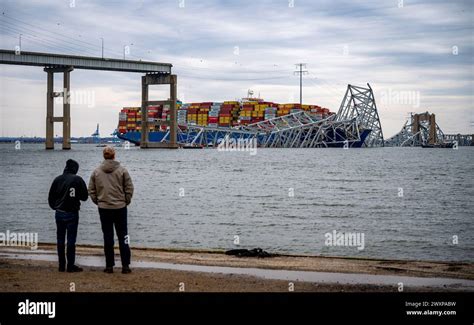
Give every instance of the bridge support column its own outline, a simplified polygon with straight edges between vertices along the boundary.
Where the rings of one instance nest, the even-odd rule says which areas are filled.
[[[140,144],[141,148],[145,148],[147,145],[149,141],[149,137],[148,114],[148,85],[146,82],[146,76],[142,76],[142,90],[141,113],[142,118],[141,127],[141,137]]]
[[[438,142],[436,130],[436,120],[435,115],[433,112],[429,117],[430,128],[429,129],[429,144],[433,145],[437,143]]]
[[[54,149],[54,122],[63,122],[63,138],[62,149],[67,150],[71,149],[71,128],[70,105],[70,73],[74,68],[69,66],[67,67],[47,67],[43,69],[47,74],[47,103],[46,126],[46,134],[45,149]],[[54,97],[63,97],[63,117],[54,117]],[[63,92],[54,92],[54,73],[63,73]]]
[[[141,107],[142,119],[141,136],[140,147],[144,149],[147,148],[163,148],[174,149],[178,148],[177,139],[177,114],[176,110],[177,92],[177,75],[161,74],[147,74],[142,77],[142,102]],[[170,109],[170,121],[148,122],[148,105],[169,105]],[[163,84],[170,84],[170,95],[169,100],[161,101],[149,101],[149,85],[161,85]],[[169,126],[169,142],[149,142],[149,130],[150,126],[154,126],[157,125],[165,125]]]
[[[52,71],[48,71],[45,69],[47,73],[47,104],[46,127],[46,132],[45,149],[54,149],[54,91],[54,75]]]
[[[173,147],[177,147],[177,76],[175,75],[170,75],[170,98],[171,102],[170,113],[170,121],[171,119],[170,128],[170,145]]]
[[[413,139],[414,143],[414,145],[420,145],[420,141],[421,137],[418,133],[420,129],[420,115],[418,114],[414,114],[412,120],[412,134],[415,135]]]
[[[62,149],[67,150],[71,149],[71,127],[70,104],[70,70],[64,70],[63,91],[63,140]]]

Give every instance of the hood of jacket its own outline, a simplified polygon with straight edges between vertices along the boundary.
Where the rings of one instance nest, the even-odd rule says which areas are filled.
[[[119,162],[115,160],[107,159],[103,161],[100,167],[102,171],[103,171],[106,173],[111,173],[117,169],[120,165],[120,162]]]
[[[66,173],[73,174],[77,174],[79,168],[79,164],[74,160],[72,159],[68,159],[66,163],[66,166],[63,173],[66,174]]]

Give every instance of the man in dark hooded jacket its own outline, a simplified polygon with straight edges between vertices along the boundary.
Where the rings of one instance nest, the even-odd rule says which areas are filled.
[[[57,248],[59,263],[59,271],[63,272],[67,270],[67,272],[81,272],[83,269],[75,265],[75,248],[79,218],[80,201],[86,201],[88,197],[88,193],[86,185],[84,181],[80,176],[76,175],[80,165],[76,161],[69,159],[66,164],[63,174],[55,178],[50,189],[48,198],[49,206],[56,211],[55,216],[57,228]],[[67,235],[67,268],[66,268],[65,245],[66,233]]]

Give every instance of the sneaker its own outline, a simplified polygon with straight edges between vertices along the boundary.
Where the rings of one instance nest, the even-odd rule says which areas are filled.
[[[105,273],[109,273],[109,274],[113,273],[113,267],[106,267],[104,270]]]
[[[128,267],[130,266],[125,266],[123,267],[122,268],[122,273],[124,274],[128,274],[132,272],[130,268]]]
[[[59,266],[58,271],[61,272],[65,272],[65,267],[63,266]]]
[[[67,268],[67,272],[72,273],[78,272],[82,272],[83,270],[83,269],[75,265],[72,266]]]

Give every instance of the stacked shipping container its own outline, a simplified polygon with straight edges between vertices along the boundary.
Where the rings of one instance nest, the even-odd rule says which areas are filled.
[[[185,129],[189,125],[195,125],[213,127],[232,127],[240,125],[246,125],[281,116],[304,111],[317,119],[323,119],[333,114],[330,110],[316,105],[284,104],[279,104],[258,99],[249,99],[241,101],[209,102],[185,104],[177,102],[177,119],[178,125],[181,129]],[[140,107],[124,107],[119,114],[119,123],[118,130],[121,134],[131,131],[141,131],[142,119]],[[171,117],[169,113],[170,109],[169,105],[157,105],[155,106],[149,106],[147,120],[151,122],[169,121]],[[150,131],[166,131],[167,125],[152,124],[149,128]]]
[[[225,101],[222,105],[219,114],[219,118],[218,125],[221,127],[229,127],[238,125],[238,119],[240,110],[240,106],[239,102],[235,101]]]

